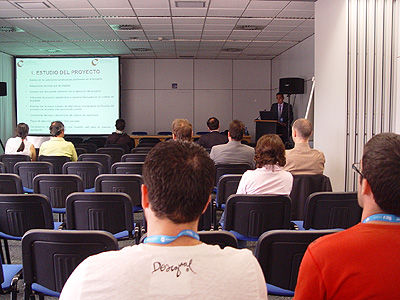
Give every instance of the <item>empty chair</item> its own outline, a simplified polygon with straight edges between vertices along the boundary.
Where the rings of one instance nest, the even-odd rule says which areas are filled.
[[[135,153],[141,153],[148,154],[148,152],[150,152],[152,148],[153,147],[137,147],[131,150],[133,151],[130,152]]]
[[[204,135],[209,133],[211,132],[203,131],[199,131],[195,133],[197,134],[195,135]]]
[[[227,174],[229,175],[224,175],[220,177],[217,186],[217,191],[216,202],[217,208],[219,208],[224,209],[226,201],[230,195],[235,194],[236,194],[237,189],[242,176],[243,175],[233,175]]]
[[[73,193],[67,197],[66,204],[66,227],[70,230],[104,230],[110,232],[118,239],[120,238],[133,237],[133,219],[131,199],[128,194],[122,193]]]
[[[249,165],[247,164],[218,164],[215,166],[216,170],[216,183],[218,183],[220,177],[227,174],[242,174],[248,170],[252,169],[253,168]]]
[[[78,156],[79,158],[79,155],[87,153],[87,150],[84,148],[83,148],[78,147],[74,149],[76,150]]]
[[[107,144],[103,147],[108,148],[121,148],[124,152],[125,153],[129,153],[131,149],[128,145],[124,144]]]
[[[0,162],[0,173],[6,173],[6,171],[4,163]]]
[[[22,264],[2,264],[2,261],[0,264],[0,294],[6,294],[10,293],[11,295],[11,299],[13,300],[17,300],[17,283],[20,276],[19,276],[22,272]]]
[[[292,190],[290,195],[292,202],[292,220],[303,220],[306,201],[309,195],[315,192],[328,192],[332,191],[331,183],[329,177],[321,174],[315,175],[293,175],[293,183]]]
[[[172,132],[170,131],[160,131],[156,134],[159,135],[172,135]]]
[[[198,233],[200,237],[200,241],[201,241],[207,244],[214,245],[219,245],[222,249],[228,246],[234,248],[238,248],[238,243],[236,237],[231,233],[227,231],[199,231]]]
[[[146,153],[128,153],[130,154],[126,154],[121,157],[121,162],[144,162],[147,155]]]
[[[0,155],[0,162],[2,162],[4,164],[6,172],[9,173],[14,173],[14,165],[18,162],[27,161],[31,161],[31,160],[30,156],[26,155],[14,154],[2,154],[4,155]]]
[[[95,182],[95,192],[112,192],[125,193],[129,195],[132,202],[133,210],[134,212],[141,211],[141,186],[143,182],[141,175],[129,174],[104,174],[96,177]]]
[[[76,145],[81,143],[83,142],[83,138],[79,137],[71,136],[64,136],[64,138],[66,141],[70,141],[71,142],[76,146]]]
[[[205,211],[200,217],[198,225],[198,231],[211,230],[215,229],[216,219],[216,212],[215,205],[214,201],[211,201]]]
[[[134,131],[130,134],[135,135],[147,135],[149,134],[145,131]]]
[[[357,193],[353,192],[343,192],[339,193],[333,192],[312,193],[307,200],[303,229],[328,229],[341,228],[345,229],[355,225],[361,221],[362,209],[358,204]]]
[[[77,175],[81,178],[83,182],[84,190],[88,192],[94,192],[94,186],[95,178],[100,174],[104,173],[104,169],[103,165],[98,162],[90,161],[80,161],[76,162],[69,162],[64,164],[63,169],[63,174],[73,174]]]
[[[114,163],[111,168],[111,173],[114,174],[135,174],[142,175],[142,171],[143,165],[145,163],[139,162],[116,162],[118,163]]]
[[[17,175],[15,174],[3,173],[5,174],[0,174],[0,194],[22,194],[23,192],[23,187],[21,178]]]
[[[41,174],[36,176],[33,180],[33,188],[35,193],[46,195],[51,205],[53,213],[64,214],[66,210],[65,208],[66,200],[68,195],[74,192],[83,192],[83,183],[82,179],[78,175],[70,174],[57,174],[49,175]]]
[[[62,172],[62,168],[64,164],[64,163],[69,162],[71,161],[69,157],[63,156],[45,156],[41,155],[40,157],[39,155],[38,161],[45,161],[50,162],[53,166],[53,170],[55,174],[61,174]]]
[[[104,173],[109,173],[111,168],[111,157],[109,154],[91,153],[86,153],[88,154],[83,154],[78,157],[78,161],[94,161],[98,162],[102,164],[104,168]]]
[[[29,193],[33,193],[33,179],[36,175],[41,174],[54,174],[53,166],[50,162],[41,161],[39,162],[19,162],[15,164],[14,169],[15,173],[19,175],[22,181],[24,191]]]
[[[11,263],[11,262],[7,240],[21,240],[25,232],[31,229],[54,229],[58,224],[53,224],[53,218],[50,204],[46,196],[38,194],[12,194],[6,195],[0,194],[0,237],[3,241],[5,250],[7,263]]]
[[[161,140],[157,138],[143,137],[145,138],[140,138],[139,141],[138,147],[146,146],[151,147],[152,147],[160,142],[161,142]]]
[[[97,144],[86,142],[78,144],[75,146],[78,148],[82,148],[86,149],[87,153],[96,153],[97,148],[99,148],[95,145]]]
[[[289,196],[277,195],[238,195],[236,194],[229,197],[226,204],[225,215],[226,219],[224,224],[226,230],[231,230],[238,240],[251,241],[256,241],[260,235],[266,231],[274,229],[290,229],[290,216],[291,202]]]
[[[118,250],[118,244],[115,238],[111,234],[101,231],[62,231],[40,230],[30,230],[24,236],[22,240],[22,252],[24,287],[25,300],[37,294],[41,297],[45,295],[55,297],[59,297],[62,289],[69,276],[80,263],[88,257],[106,251]]]
[[[96,150],[96,153],[107,154],[109,154],[111,157],[111,164],[115,163],[116,162],[120,162],[121,160],[122,155],[126,154],[125,153],[125,151],[121,148],[100,148]]]
[[[263,271],[269,294],[293,297],[297,281],[297,277],[301,261],[309,244],[319,237],[339,231],[337,230],[296,231],[296,230],[271,230],[261,235],[257,242],[255,250],[255,255]]]
[[[85,139],[85,143],[92,143],[96,145],[98,149],[99,148],[104,147],[105,143],[106,143],[107,137],[91,137],[86,140]]]

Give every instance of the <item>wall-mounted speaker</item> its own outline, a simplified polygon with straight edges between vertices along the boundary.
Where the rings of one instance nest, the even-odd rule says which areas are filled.
[[[6,82],[0,82],[0,96],[7,96],[7,87]]]
[[[279,92],[285,94],[304,94],[304,79],[300,78],[280,78],[279,83]]]

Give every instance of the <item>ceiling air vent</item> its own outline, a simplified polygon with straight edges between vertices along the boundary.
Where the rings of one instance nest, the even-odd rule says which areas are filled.
[[[206,1],[186,1],[182,0],[184,1],[175,1],[175,7],[180,8],[205,8],[206,4]]]
[[[110,25],[110,27],[115,31],[126,31],[141,30],[142,28],[141,26],[137,25],[132,25],[128,24],[122,25],[118,24]]]
[[[222,51],[226,52],[235,53],[240,52],[244,49],[238,48],[223,48]]]
[[[0,32],[24,32],[24,30],[20,28],[13,26],[0,26]]]
[[[136,52],[147,52],[152,50],[148,48],[142,48],[138,47],[140,48],[132,48],[129,50]]]
[[[258,31],[262,30],[267,26],[257,25],[238,25],[236,26],[235,26],[234,30],[241,30],[254,31]]]

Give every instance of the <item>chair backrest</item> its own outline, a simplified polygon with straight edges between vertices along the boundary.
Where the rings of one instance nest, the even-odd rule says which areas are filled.
[[[84,143],[77,144],[76,147],[81,148],[82,148],[86,149],[87,153],[96,153],[97,148],[98,148],[96,144],[88,142],[84,142]]]
[[[96,145],[98,149],[99,148],[104,147],[105,143],[106,143],[107,137],[91,137],[86,140],[85,139],[85,143],[87,142],[88,143],[92,143]]]
[[[150,146],[153,146],[159,143],[160,142],[162,141],[158,138],[156,138],[144,137],[139,139],[139,145],[143,145],[146,144]]]
[[[57,174],[49,175],[41,174],[34,177],[33,181],[33,185],[34,193],[39,193],[47,196],[53,208],[65,208],[65,202],[68,195],[74,192],[83,192],[83,182],[81,178],[77,175],[69,174],[70,175],[62,174]]]
[[[53,166],[53,170],[55,174],[61,174],[62,172],[62,168],[64,164],[64,163],[69,162],[71,161],[69,157],[63,156],[45,156],[41,155],[40,157],[39,155],[38,161],[43,161],[50,162]]]
[[[305,203],[309,195],[315,192],[328,192],[332,191],[331,183],[329,177],[321,174],[316,175],[293,175],[293,183],[292,190],[290,196],[292,200],[292,220],[303,220],[304,216]]]
[[[222,249],[228,246],[234,248],[238,248],[238,242],[235,236],[231,233],[227,231],[199,231],[198,233],[200,237],[200,241],[210,245],[219,245]]]
[[[54,173],[54,169],[52,164],[48,162],[42,161],[38,162],[19,162],[15,164],[14,169],[15,173],[19,175],[22,181],[23,186],[30,189],[33,189],[33,179],[36,175],[41,174],[52,174]]]
[[[172,132],[170,131],[160,131],[156,134],[159,135],[172,135]]]
[[[322,236],[340,231],[338,230],[320,230],[312,231],[280,230],[271,230],[261,235],[257,242],[255,250],[255,255],[263,271],[266,282],[287,290],[294,290],[297,282],[297,277],[301,261],[308,246],[312,242],[316,239]]]
[[[128,153],[130,154],[126,154],[121,157],[121,162],[144,162],[147,155],[146,153]]]
[[[0,162],[2,162],[4,164],[6,172],[9,173],[14,173],[14,165],[18,162],[27,161],[31,161],[31,160],[30,156],[26,155],[14,154],[2,154],[4,155],[0,155]]]
[[[85,148],[77,147],[75,149],[77,153],[77,154],[79,158],[79,155],[87,153],[87,150]]]
[[[104,168],[104,173],[109,173],[111,168],[111,161],[112,159],[110,155],[109,154],[101,153],[103,154],[97,153],[85,153],[87,154],[83,154],[79,155],[78,160],[79,161],[94,161],[98,162],[102,164]]]
[[[96,177],[95,182],[95,192],[112,192],[125,193],[129,195],[133,206],[141,206],[141,185],[143,182],[141,175],[129,174],[104,174]]]
[[[224,175],[219,178],[219,180],[217,186],[217,196],[216,201],[218,206],[219,206],[226,203],[226,201],[230,195],[235,194],[236,194],[239,183],[241,179],[242,175]]]
[[[107,144],[103,147],[108,148],[119,148],[123,150],[125,154],[126,153],[129,153],[131,149],[127,144]]]
[[[77,175],[81,177],[84,185],[84,189],[88,189],[94,187],[95,178],[100,174],[104,173],[104,169],[103,165],[98,162],[92,161],[79,161],[77,162],[69,162],[64,164],[63,169],[63,174],[73,174]]]
[[[22,194],[23,192],[22,180],[19,176],[15,174],[3,173],[4,174],[0,174],[0,194]]]
[[[50,204],[46,196],[39,194],[12,194],[6,195],[0,194],[0,231],[7,234],[18,237],[22,237],[25,232],[31,229],[54,229],[53,218]]]
[[[144,131],[134,131],[130,134],[135,135],[148,135],[148,132]]]
[[[4,163],[0,162],[0,173],[6,173],[6,171]]]
[[[214,224],[215,226],[216,221],[214,216],[215,216],[214,212],[215,208],[212,202],[210,202],[207,208],[204,213],[200,216],[198,224],[198,231],[209,230],[213,229]]]
[[[151,151],[152,147],[141,147],[139,146],[137,147],[133,149],[132,149],[131,153],[140,153],[147,154]]]
[[[231,196],[227,199],[225,213],[226,213],[225,230],[233,230],[247,237],[253,238],[257,238],[263,233],[269,230],[276,229],[290,229],[290,217],[291,201],[288,196],[278,195],[240,195],[236,194]]]
[[[106,251],[118,250],[118,244],[116,239],[109,233],[102,231],[66,231],[44,230],[30,230],[23,236],[22,243],[23,276],[26,288],[29,295],[32,283],[40,284],[46,288],[56,292],[60,292],[68,278],[77,266],[88,257]]]
[[[358,204],[357,193],[353,192],[343,192],[339,193],[335,192],[322,192],[311,194],[307,199],[305,212],[304,223],[303,227],[306,229],[326,229],[343,228],[345,229],[355,225],[361,221],[362,209]]]
[[[135,174],[142,175],[142,171],[143,165],[145,163],[139,162],[116,162],[118,163],[114,163],[111,167],[111,173],[114,174]]]
[[[214,182],[218,183],[220,177],[227,174],[242,174],[248,170],[252,169],[252,167],[250,165],[246,164],[218,164],[215,166],[216,170],[216,181]]]
[[[130,234],[133,229],[133,219],[131,199],[128,194],[122,193],[73,193],[67,197],[66,204],[66,223],[67,229],[74,230],[104,230],[113,234],[127,230]]]
[[[83,142],[83,138],[81,137],[70,136],[66,135],[68,136],[64,136],[64,139],[67,141],[71,142],[75,145],[79,144]]]
[[[116,162],[120,162],[121,160],[122,155],[126,154],[125,153],[125,151],[121,148],[109,148],[103,147],[105,148],[100,148],[96,150],[96,154],[97,153],[109,154],[111,157],[111,164],[115,163]]]

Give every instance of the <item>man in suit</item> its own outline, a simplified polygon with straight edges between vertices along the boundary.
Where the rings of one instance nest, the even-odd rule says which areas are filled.
[[[288,128],[291,129],[290,127],[292,122],[293,122],[293,109],[292,105],[285,102],[284,101],[284,97],[283,93],[278,93],[277,92],[276,97],[277,102],[272,104],[271,109],[270,109],[274,114],[279,122],[281,126],[278,126],[277,133],[278,134],[280,134],[283,141],[285,143],[287,142],[289,137],[291,134],[291,132],[288,133]]]
[[[207,123],[210,133],[205,134],[200,137],[197,143],[207,149],[211,149],[214,145],[224,144],[228,142],[228,140],[227,136],[220,133],[219,132],[219,121],[216,117],[212,117],[208,119]]]
[[[255,152],[253,148],[247,145],[241,144],[245,129],[244,123],[238,120],[235,120],[230,123],[229,127],[228,136],[228,143],[212,147],[210,154],[211,159],[213,160],[215,164],[243,164],[248,163],[253,169],[255,165],[254,156]]]

